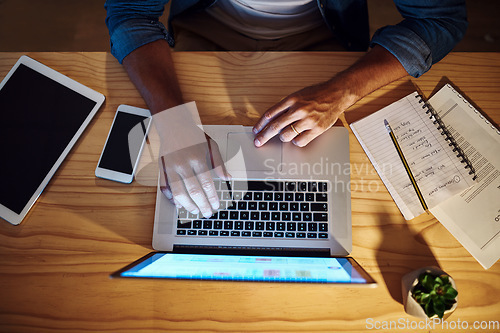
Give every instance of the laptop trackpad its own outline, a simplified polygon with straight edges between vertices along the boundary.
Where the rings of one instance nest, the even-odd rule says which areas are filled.
[[[230,174],[231,171],[264,171],[275,172],[281,170],[282,162],[282,143],[277,136],[274,137],[263,146],[258,148],[254,144],[254,134],[251,132],[228,132],[227,137],[226,166]]]

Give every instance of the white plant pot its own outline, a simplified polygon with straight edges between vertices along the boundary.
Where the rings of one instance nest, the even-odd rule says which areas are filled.
[[[415,300],[412,296],[412,291],[414,287],[418,284],[418,279],[421,274],[425,272],[429,272],[435,275],[442,275],[444,274],[449,276],[449,279],[453,287],[457,290],[456,284],[453,278],[439,268],[434,266],[430,266],[428,267],[424,267],[413,271],[403,276],[402,281],[402,293],[403,301],[405,312],[413,316],[420,318],[427,318],[424,309]],[[447,319],[455,310],[457,306],[458,302],[458,297],[457,295],[456,300],[451,309],[445,311],[442,320]],[[437,317],[437,314],[431,318]]]

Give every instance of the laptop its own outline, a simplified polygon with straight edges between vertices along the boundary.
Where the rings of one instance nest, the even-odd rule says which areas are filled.
[[[217,143],[226,167],[232,178],[229,187],[226,182],[214,179],[222,207],[213,218],[205,219],[193,215],[182,209],[178,212],[158,187],[153,236],[153,249],[160,251],[173,251],[182,247],[200,247],[267,249],[294,249],[298,251],[324,253],[330,256],[347,256],[352,250],[351,228],[349,142],[347,129],[340,127],[331,128],[304,148],[298,147],[291,143],[282,143],[277,136],[260,148],[256,148],[253,143],[254,135],[251,127],[224,125],[206,126],[202,128]]]
[[[158,185],[154,223],[153,247],[157,252],[153,252],[115,273],[111,277],[133,277],[264,281],[336,283],[374,286],[375,282],[352,258],[346,257],[352,250],[351,223],[349,143],[348,130],[342,127],[333,127],[310,143],[305,149],[289,143],[282,143],[277,136],[260,148],[256,148],[253,143],[254,135],[251,127],[227,125],[205,125],[202,129],[216,141],[227,169],[233,178],[228,182],[213,178],[221,205],[218,211],[210,218],[194,215],[182,208],[178,209],[165,198]]]

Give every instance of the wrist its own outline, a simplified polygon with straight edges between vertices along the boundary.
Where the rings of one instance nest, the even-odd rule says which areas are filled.
[[[153,115],[153,122],[157,130],[160,140],[162,154],[169,153],[180,150],[206,142],[206,138],[201,126],[201,122],[195,102],[190,102],[171,108],[164,110]]]
[[[339,114],[354,104],[363,97],[361,93],[358,85],[351,75],[343,72],[326,82],[327,86],[327,89],[330,93],[331,104],[332,103],[336,104],[336,109],[340,110]]]
[[[159,40],[144,45],[138,48],[125,57],[123,61],[123,65],[130,78],[144,99],[152,114],[160,113],[164,110],[183,104],[183,98],[177,78],[169,45],[163,40]]]
[[[407,75],[407,73],[399,61],[391,53],[381,46],[377,45],[367,53],[353,65],[347,69],[339,73],[330,80],[331,89],[338,90],[342,92],[343,99],[344,103],[343,107],[347,108],[354,104],[362,98],[385,85],[390,83]]]

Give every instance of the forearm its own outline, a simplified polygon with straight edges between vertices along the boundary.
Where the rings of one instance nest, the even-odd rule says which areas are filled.
[[[156,114],[161,111],[174,107],[183,103],[182,93],[181,92],[172,59],[170,48],[167,42],[163,40],[157,40],[157,41],[147,44],[138,48],[125,57],[123,61],[123,65],[127,72],[131,80],[139,91],[152,113]]]
[[[382,87],[407,75],[409,75],[399,61],[388,51],[380,46],[376,46],[349,68],[337,75],[327,82],[327,85],[331,86],[332,91],[344,91],[343,105],[339,109],[343,111],[365,96]],[[336,100],[339,97],[335,96]]]
[[[210,167],[215,168],[215,172],[221,179],[226,179],[222,160],[212,155],[204,133],[197,127],[198,123],[190,116],[197,113],[195,103],[184,104],[174,67],[168,43],[162,39],[137,48],[124,58],[123,64],[130,78],[142,95],[153,115],[153,121],[160,137],[159,157],[161,174],[160,190],[178,207],[184,207],[193,214],[201,214],[206,218],[210,217],[219,206],[219,202],[211,176]],[[206,163],[206,157],[209,152],[215,162],[209,167]]]

